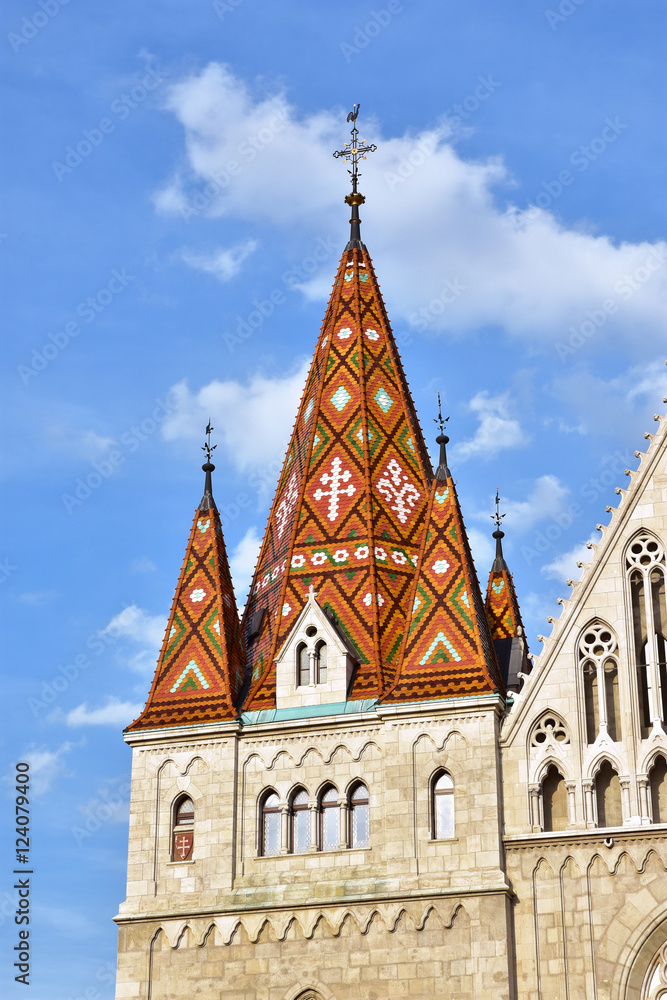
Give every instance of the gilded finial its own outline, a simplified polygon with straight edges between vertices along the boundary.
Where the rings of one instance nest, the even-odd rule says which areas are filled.
[[[351,226],[351,236],[348,245],[348,249],[354,247],[361,248],[360,231],[359,205],[365,202],[364,196],[358,192],[358,179],[361,175],[358,170],[359,159],[365,159],[368,153],[376,151],[377,147],[374,143],[368,144],[365,139],[359,140],[359,132],[356,125],[360,104],[355,104],[352,111],[347,115],[347,122],[352,122],[351,141],[344,143],[343,149],[333,152],[334,158],[341,158],[347,163],[351,163],[351,169],[348,168],[352,185],[352,192],[345,197],[345,202],[352,207]]]

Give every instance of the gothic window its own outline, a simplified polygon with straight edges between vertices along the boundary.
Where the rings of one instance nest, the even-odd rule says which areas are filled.
[[[315,666],[316,684],[324,684],[327,680],[327,648],[326,643],[321,642],[316,646],[315,661]]]
[[[280,853],[281,845],[281,814],[279,797],[272,789],[263,797],[261,808],[261,824],[260,853],[264,856],[274,856]]]
[[[306,789],[300,788],[292,795],[290,813],[290,832],[291,850],[294,854],[307,852],[310,847],[310,822],[309,797]]]
[[[535,749],[539,749],[547,744],[549,740],[553,740],[557,745],[566,746],[570,744],[570,737],[566,726],[560,718],[554,714],[546,713],[535,725],[531,734],[531,747]]]
[[[584,697],[586,736],[588,744],[593,744],[600,734],[607,734],[614,742],[621,739],[621,721],[617,663],[615,657],[617,653],[617,641],[611,630],[601,622],[592,622],[585,630],[579,642],[579,659],[582,671]]]
[[[641,1000],[667,1000],[667,944],[663,944],[651,964],[643,984],[641,995]]]
[[[647,738],[650,728],[667,723],[667,606],[665,598],[665,555],[658,541],[646,533],[640,533],[629,546],[626,559],[632,610],[634,650],[642,738]]]
[[[172,840],[172,861],[179,861],[192,860],[192,852],[194,837],[194,804],[190,796],[183,796],[176,800],[173,809]]]
[[[550,765],[542,782],[543,831],[558,831],[566,829],[568,825],[567,804],[567,793],[564,778],[554,765]]]
[[[621,826],[623,822],[621,799],[621,789],[618,775],[610,762],[605,760],[600,767],[595,779],[595,792],[597,808],[597,827],[612,827]]]
[[[369,847],[369,797],[368,790],[364,784],[359,783],[353,788],[349,802],[349,818],[350,828],[349,843],[352,848]]]
[[[454,787],[452,778],[448,773],[443,771],[436,775],[433,782],[432,795],[433,839],[446,839],[453,838],[455,829],[454,812]]]
[[[328,786],[320,796],[320,849],[324,851],[337,850],[340,846],[340,808],[338,800],[339,792],[334,786]]]
[[[667,823],[667,763],[662,755],[656,757],[649,774],[649,778],[652,812],[652,819],[654,823]]]
[[[310,657],[308,649],[304,642],[297,647],[297,686],[308,686],[310,683]]]

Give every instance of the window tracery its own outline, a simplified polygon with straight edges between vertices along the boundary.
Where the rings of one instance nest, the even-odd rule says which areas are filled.
[[[643,985],[641,996],[641,1000],[667,1000],[667,943],[662,945],[650,966]]]
[[[554,713],[547,713],[537,721],[531,733],[531,738],[530,743],[532,748],[537,749],[541,749],[551,741],[562,746],[566,746],[570,744],[570,737],[568,729],[565,723]]]
[[[647,738],[650,729],[659,730],[667,723],[667,606],[665,594],[665,557],[663,549],[658,540],[646,532],[642,532],[633,539],[626,552],[626,570],[628,577],[632,610],[634,653],[642,738]]]
[[[622,736],[617,656],[618,646],[616,637],[611,629],[602,622],[594,621],[587,626],[580,639],[578,653],[582,673],[584,698],[586,737],[588,744],[594,744],[599,735],[606,735],[613,741],[619,741]]]

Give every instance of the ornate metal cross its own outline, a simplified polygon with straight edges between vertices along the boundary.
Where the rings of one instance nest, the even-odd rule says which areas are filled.
[[[438,404],[438,417],[434,418],[434,422],[438,425],[441,435],[444,435],[445,429],[444,425],[450,418],[449,416],[443,419],[442,414],[441,399],[439,391],[437,394]]]
[[[359,159],[366,159],[366,153],[377,151],[377,144],[367,144],[366,139],[359,141],[359,133],[356,124],[360,104],[356,104],[347,117],[347,122],[352,122],[351,141],[344,144],[344,148],[333,153],[334,158],[343,158],[345,162],[350,162],[353,169],[348,169],[352,182],[352,192],[356,195],[359,174],[358,169]]]
[[[502,520],[506,515],[506,513],[500,514],[499,509],[500,502],[499,489],[497,488],[495,501],[496,507],[496,511],[494,515],[491,515],[491,519],[493,520],[496,525],[498,529],[500,529]]]

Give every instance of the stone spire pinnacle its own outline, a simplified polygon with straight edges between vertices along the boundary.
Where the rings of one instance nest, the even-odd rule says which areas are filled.
[[[352,122],[351,137],[350,142],[344,143],[344,148],[333,153],[334,158],[343,158],[345,162],[351,163],[352,169],[348,169],[352,185],[352,192],[345,197],[345,201],[351,208],[350,226],[351,224],[350,240],[345,249],[350,250],[354,248],[361,249],[363,246],[360,235],[360,227],[359,206],[365,202],[365,198],[358,190],[358,179],[360,175],[358,168],[359,159],[366,159],[367,153],[376,151],[377,147],[374,143],[369,145],[365,139],[359,140],[359,134],[356,124],[356,120],[359,112],[360,104],[356,104],[347,117],[347,122]]]
[[[492,536],[496,539],[496,553],[489,577],[485,603],[485,609],[491,635],[506,686],[516,691],[520,686],[519,673],[528,673],[530,668],[527,658],[527,648],[520,611],[512,576],[505,560],[501,541],[506,534],[501,530],[502,521],[506,514],[500,514],[500,496],[497,488],[495,500],[496,512],[491,517],[497,527]]]
[[[215,467],[209,460],[214,447],[210,443],[211,424],[209,419],[203,469],[206,474],[204,496],[196,511],[152,686],[143,713],[127,729],[136,730],[230,720],[237,717],[237,706],[244,680],[246,658],[219,514],[212,496],[211,474]]]

